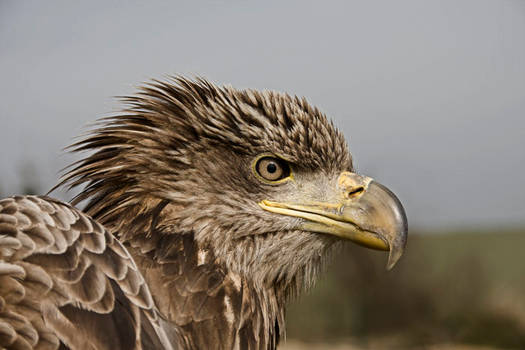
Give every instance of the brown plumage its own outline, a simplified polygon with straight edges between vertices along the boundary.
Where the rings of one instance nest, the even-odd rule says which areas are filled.
[[[136,96],[124,98],[127,108],[121,114],[101,120],[99,126],[73,147],[75,151],[92,151],[72,167],[60,184],[72,187],[86,185],[72,204],[87,200],[83,213],[67,204],[45,197],[23,196],[0,200],[0,348],[145,349],[274,349],[285,332],[284,309],[287,300],[313,283],[323,262],[338,245],[339,235],[373,247],[391,250],[392,264],[399,257],[406,239],[406,222],[401,208],[394,221],[368,226],[355,219],[344,219],[345,229],[327,228],[326,220],[312,228],[310,220],[318,220],[312,203],[329,202],[344,192],[338,211],[328,213],[327,217],[344,216],[353,203],[363,203],[362,193],[378,191],[369,179],[355,175],[350,154],[342,135],[321,112],[302,99],[274,92],[239,91],[229,87],[218,87],[206,81],[178,78],[167,82],[155,82],[144,87]],[[280,207],[295,203],[308,206],[297,211],[278,212]],[[269,180],[264,176],[274,176],[276,169],[283,172],[283,178]],[[273,164],[260,171],[260,158]],[[400,224],[391,232],[382,228]]]

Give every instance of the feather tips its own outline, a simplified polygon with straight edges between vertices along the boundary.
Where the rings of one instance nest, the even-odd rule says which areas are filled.
[[[89,348],[89,339],[82,341],[72,339],[66,332],[73,331],[89,338],[89,333],[80,323],[72,324],[62,310],[67,306],[91,312],[93,321],[98,315],[109,314],[115,311],[116,289],[125,302],[120,305],[128,305],[130,315],[134,315],[131,329],[118,330],[136,338],[140,347],[140,329],[136,328],[141,324],[140,318],[145,317],[151,322],[155,322],[156,316],[153,301],[148,288],[129,254],[101,225],[68,205],[48,198],[32,196],[19,196],[0,200],[0,347],[28,349],[36,348],[57,349],[62,342],[72,348]]]

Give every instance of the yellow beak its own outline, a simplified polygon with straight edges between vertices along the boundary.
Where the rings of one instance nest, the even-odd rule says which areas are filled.
[[[407,238],[407,221],[405,212],[399,200],[389,189],[367,177],[344,171],[338,178],[337,198],[331,201],[322,202],[289,203],[264,200],[258,203],[263,209],[274,213],[296,217],[303,219],[299,228],[308,231],[334,235],[370,248],[389,251],[389,256],[387,268],[391,269],[399,259],[403,253]]]

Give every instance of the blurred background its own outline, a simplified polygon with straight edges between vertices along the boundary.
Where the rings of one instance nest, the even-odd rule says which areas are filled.
[[[203,76],[219,84],[231,84],[236,87],[279,90],[303,96],[323,110],[344,131],[360,172],[374,177],[394,190],[407,209],[410,225],[408,251],[392,272],[385,272],[386,255],[348,245],[312,291],[292,304],[288,311],[288,340],[282,349],[500,349],[525,349],[525,115],[525,0],[276,1],[254,2],[200,2],[18,1],[0,1],[0,194],[45,193],[57,182],[59,170],[77,158],[62,151],[90,122],[119,110],[120,106],[112,96],[132,94],[141,82],[174,74]],[[66,200],[72,195],[58,190],[53,195]]]

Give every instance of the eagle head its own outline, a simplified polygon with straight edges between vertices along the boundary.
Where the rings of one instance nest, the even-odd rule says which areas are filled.
[[[322,261],[341,240],[348,240],[367,247],[390,251],[388,267],[392,267],[402,254],[406,242],[407,224],[403,207],[391,191],[371,178],[356,173],[343,135],[318,109],[309,105],[305,99],[271,91],[237,90],[230,87],[218,87],[203,79],[175,78],[165,82],[155,81],[143,87],[137,95],[124,98],[127,108],[120,114],[103,119],[100,126],[85,139],[73,146],[78,151],[93,151],[65,176],[64,181],[73,186],[88,184],[74,201],[89,199],[86,211],[116,231],[123,241],[134,242],[135,237],[143,237],[136,245],[145,252],[156,248],[156,254],[167,249],[158,236],[191,235],[200,252],[197,259],[209,259],[264,288],[271,285],[302,286],[311,284]]]

